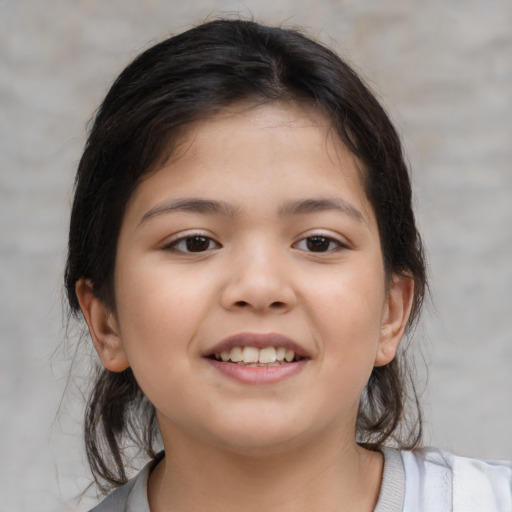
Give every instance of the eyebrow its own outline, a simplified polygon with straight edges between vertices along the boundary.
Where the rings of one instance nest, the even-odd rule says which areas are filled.
[[[178,211],[205,214],[212,214],[233,217],[238,213],[239,208],[227,202],[200,198],[181,198],[166,201],[153,207],[143,215],[139,223],[139,226],[154,217],[165,214]],[[279,216],[291,216],[333,210],[341,212],[351,217],[360,222],[365,222],[365,218],[361,212],[348,202],[340,198],[308,198],[310,199],[294,200],[288,201],[279,209]]]
[[[280,214],[284,216],[299,215],[324,211],[334,210],[346,214],[360,222],[365,222],[365,218],[359,210],[346,201],[340,198],[321,198],[319,199],[308,199],[286,202],[284,206],[280,209]]]
[[[181,198],[164,202],[152,208],[143,215],[139,224],[139,225],[156,216],[176,211],[180,211],[207,214],[214,214],[228,216],[235,216],[238,210],[238,208],[226,202],[199,198]]]

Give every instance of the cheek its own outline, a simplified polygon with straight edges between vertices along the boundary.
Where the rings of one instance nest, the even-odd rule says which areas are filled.
[[[340,273],[338,279],[327,280],[318,289],[312,301],[313,306],[312,313],[315,319],[316,334],[323,342],[325,363],[330,366],[334,387],[347,386],[362,390],[368,379],[373,367],[380,339],[380,332],[385,295],[385,291],[382,274],[378,272],[347,273]]]
[[[163,267],[149,264],[141,268],[136,265],[131,265],[128,272],[124,272],[124,267],[119,265],[117,297],[117,311],[124,350],[139,386],[150,400],[158,408],[179,410],[181,395],[190,388],[182,386],[193,372],[190,354],[197,350],[192,341],[203,313],[198,297],[202,292],[197,286],[189,285],[186,276],[182,273],[179,279]],[[171,391],[184,388],[179,395]]]
[[[341,340],[351,332],[353,337],[359,338],[366,337],[378,339],[385,300],[385,287],[383,273],[369,265],[362,264],[357,271],[353,271],[349,266],[343,267],[334,275],[327,275],[322,279],[319,275],[315,280],[315,287],[310,289],[309,294],[310,298],[309,303],[318,319],[316,323],[324,326],[331,331],[333,337],[338,333]]]
[[[123,341],[129,360],[146,359],[153,358],[157,356],[176,359],[184,356],[190,348],[190,342],[204,312],[204,304],[208,302],[208,291],[206,287],[198,286],[197,278],[178,269],[170,269],[165,265],[160,265],[148,258],[136,264],[120,265],[116,278],[117,310]]]

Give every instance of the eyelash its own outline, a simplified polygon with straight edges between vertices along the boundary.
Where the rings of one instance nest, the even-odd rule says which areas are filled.
[[[203,253],[211,250],[220,248],[222,246],[210,237],[200,232],[186,235],[176,239],[166,245],[164,249],[186,254]],[[332,237],[322,234],[313,234],[301,239],[293,245],[293,248],[313,253],[331,253],[348,247],[340,241]],[[199,250],[191,250],[191,245],[194,241],[199,244]],[[306,247],[301,248],[300,245],[305,243]],[[201,243],[207,245],[202,249]],[[316,248],[326,249],[324,250],[313,250]],[[327,247],[324,246],[327,241]]]
[[[220,248],[221,245],[210,237],[204,234],[199,232],[200,233],[192,233],[178,238],[165,245],[164,249],[169,250],[180,253],[191,254],[197,254],[206,252],[213,249]],[[193,251],[195,250],[190,250],[189,242],[191,243],[195,238],[198,242],[200,238],[209,245],[203,250]],[[213,243],[214,247],[211,247]],[[180,249],[180,245],[182,246]]]
[[[338,240],[330,236],[323,234],[319,233],[310,235],[299,240],[293,247],[307,252],[316,253],[328,253],[337,252],[338,250],[348,248],[345,244]],[[322,244],[326,242],[328,243],[326,250],[317,251],[313,250],[311,246],[307,243],[317,244]],[[304,243],[307,244],[307,248],[300,248],[299,245]],[[317,247],[317,249],[320,245],[315,246]]]

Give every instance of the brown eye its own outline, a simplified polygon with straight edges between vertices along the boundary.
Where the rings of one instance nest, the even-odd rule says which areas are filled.
[[[185,236],[174,241],[165,247],[166,250],[170,250],[179,253],[198,253],[205,252],[212,249],[216,249],[220,247],[219,244],[209,237],[202,235],[192,235],[190,236]]]
[[[343,243],[333,238],[327,236],[319,235],[314,235],[303,239],[296,243],[294,247],[301,250],[308,252],[320,253],[333,252],[344,247],[345,247]]]
[[[313,236],[315,237],[310,237],[306,240],[306,244],[309,251],[316,252],[324,252],[330,249],[331,244],[332,240],[326,237],[320,236]]]
[[[195,236],[191,237],[187,237],[185,243],[186,243],[186,247],[189,252],[202,252],[208,250],[210,247],[210,239],[206,237],[202,236]]]

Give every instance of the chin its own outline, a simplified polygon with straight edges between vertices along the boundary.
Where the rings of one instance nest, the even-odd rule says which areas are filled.
[[[308,427],[302,428],[298,422],[290,422],[286,421],[276,422],[274,417],[265,423],[260,416],[259,421],[246,422],[228,427],[226,423],[216,432],[210,431],[212,443],[224,451],[243,456],[255,458],[264,458],[273,457],[296,449],[306,442]]]
[[[258,459],[266,459],[278,457],[296,450],[300,443],[297,437],[284,438],[283,436],[270,435],[264,436],[262,435],[257,438],[239,439],[234,442],[220,442],[217,447],[228,453],[243,457]]]

